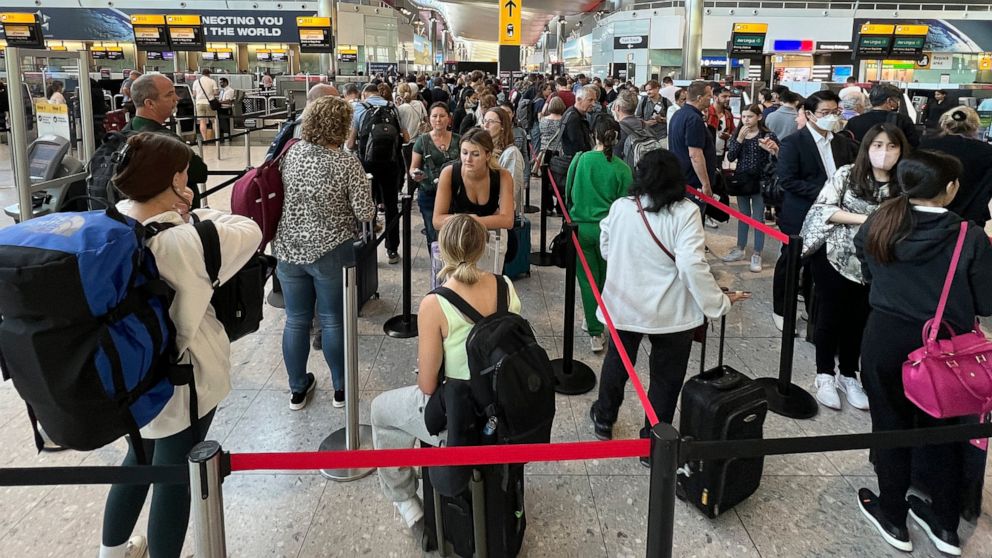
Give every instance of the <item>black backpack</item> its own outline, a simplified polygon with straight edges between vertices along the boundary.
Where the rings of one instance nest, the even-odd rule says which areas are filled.
[[[89,209],[93,210],[100,209],[114,205],[125,197],[112,185],[112,179],[123,156],[122,148],[126,145],[128,138],[136,133],[128,125],[122,131],[108,133],[104,138],[101,145],[96,149],[86,167],[87,172],[86,185]]]
[[[396,163],[401,143],[401,134],[398,116],[391,105],[376,106],[365,104],[366,109],[361,118],[358,133],[359,149],[358,153],[361,160],[366,163]]]
[[[554,374],[546,351],[539,345],[527,320],[508,310],[508,289],[505,278],[497,275],[497,311],[485,318],[455,292],[445,287],[436,288],[433,292],[447,300],[474,324],[466,340],[466,350],[469,364],[471,401],[478,419],[476,426],[482,443],[549,443],[555,412]]]
[[[515,117],[518,126],[529,132],[534,123],[533,104],[533,100],[529,98],[521,98],[518,103],[515,112]]]

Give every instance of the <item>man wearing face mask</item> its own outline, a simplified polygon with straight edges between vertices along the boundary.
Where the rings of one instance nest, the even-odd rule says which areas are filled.
[[[896,86],[889,84],[880,84],[873,86],[869,94],[869,101],[871,105],[871,110],[853,118],[847,123],[846,129],[852,133],[856,141],[860,142],[871,128],[878,124],[888,123],[893,124],[900,128],[912,147],[916,148],[920,142],[920,136],[912,120],[900,111],[903,95],[902,91]]]
[[[808,212],[827,181],[839,168],[854,161],[857,147],[847,134],[839,133],[843,126],[840,116],[840,100],[835,92],[824,90],[810,95],[803,104],[802,108],[807,120],[806,126],[782,140],[778,158],[777,172],[784,196],[778,224],[781,231],[789,235],[798,235]],[[773,282],[773,320],[778,329],[782,330],[784,318],[786,276],[785,245],[776,265]],[[803,267],[803,294],[808,302],[811,284],[809,268]]]

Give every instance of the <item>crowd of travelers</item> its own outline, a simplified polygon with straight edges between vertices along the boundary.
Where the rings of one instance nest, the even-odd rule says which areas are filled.
[[[306,410],[322,380],[307,370],[313,331],[331,375],[334,408],[345,406],[341,266],[354,258],[353,243],[364,224],[384,218],[386,261],[399,263],[399,192],[414,189],[427,245],[437,259],[437,284],[456,294],[481,317],[522,311],[516,287],[503,273],[510,236],[524,211],[523,199],[532,177],[539,177],[546,215],[570,214],[592,276],[577,274],[590,351],[604,354],[597,398],[588,411],[596,437],[611,440],[628,377],[592,289],[599,291],[632,363],[645,335],[650,343],[648,399],[661,421],[673,421],[696,330],[751,296],[745,291],[721,289],[709,265],[706,227],[717,227],[719,216],[685,187],[728,201],[732,194],[741,213],[804,239],[800,296],[815,346],[815,398],[826,408],[842,410],[842,394],[851,407],[869,412],[874,431],[958,423],[959,419],[934,419],[912,404],[904,394],[900,367],[936,308],[962,220],[969,225],[944,319],[954,331],[964,331],[992,311],[992,248],[983,230],[992,197],[992,146],[977,139],[979,116],[967,106],[945,106],[943,91],[928,115],[926,136],[900,111],[903,94],[892,85],[874,84],[867,93],[854,82],[838,93],[823,89],[804,98],[782,86],[759,91],[752,104],[732,110],[735,84],[695,81],[678,88],[669,76],[637,86],[611,78],[526,76],[509,84],[476,71],[458,75],[376,76],[365,86],[319,84],[309,91],[304,113],[284,126],[268,155],[279,157],[286,204],[270,249],[286,303],[282,348],[291,411]],[[171,311],[180,347],[195,369],[198,421],[190,425],[188,389],[179,386],[163,412],[142,430],[146,454],[157,464],[182,464],[193,445],[204,439],[217,407],[230,390],[230,345],[208,302],[213,288],[192,222],[214,221],[222,253],[221,282],[232,275],[260,247],[260,230],[251,220],[196,207],[193,184],[205,182],[206,166],[164,126],[176,106],[174,87],[165,76],[138,74],[125,83],[126,102],[134,109],[126,163],[113,179],[126,198],[118,208],[139,221],[175,224],[150,240],[162,277],[177,292]],[[474,319],[435,291],[424,295],[418,311],[418,373],[415,385],[388,391],[372,400],[371,417],[376,449],[444,444],[445,433],[432,433],[425,416],[433,395],[444,383],[470,377],[466,344]],[[915,461],[909,449],[874,451],[879,494],[864,488],[857,493],[862,512],[891,546],[910,551],[907,516],[919,523],[942,552],[959,553],[960,476],[941,474],[929,503],[907,494]],[[181,485],[155,485],[147,538],[132,534],[149,486],[113,486],[106,506],[100,558],[179,556],[188,525],[189,492]],[[379,470],[382,489],[411,530],[423,529],[425,514],[413,468]],[[716,257],[728,263],[745,261],[751,273],[764,271],[766,234],[740,221],[732,250]],[[773,322],[781,331],[786,321],[785,247],[773,268]],[[199,113],[206,119],[222,88],[206,72],[193,84]],[[961,465],[962,444],[934,446],[923,458],[951,472]],[[48,97],[58,103],[62,89],[55,83]],[[133,443],[124,464],[136,463]]]

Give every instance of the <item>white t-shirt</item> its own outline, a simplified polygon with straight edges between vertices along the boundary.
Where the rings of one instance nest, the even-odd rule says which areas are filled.
[[[223,102],[232,101],[236,100],[236,91],[232,86],[228,86],[220,89],[219,100]]]
[[[201,76],[193,83],[192,90],[196,104],[209,104],[210,99],[218,98],[220,90],[216,81],[209,77],[205,76]]]
[[[662,97],[666,98],[674,105],[676,101],[675,94],[679,88],[674,85],[670,85],[662,88],[661,87],[660,94]]]

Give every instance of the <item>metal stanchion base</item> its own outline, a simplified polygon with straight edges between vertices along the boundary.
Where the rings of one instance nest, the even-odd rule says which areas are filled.
[[[566,395],[580,395],[591,391],[595,388],[597,381],[594,371],[588,366],[581,361],[573,360],[570,374],[565,374],[564,369],[565,359],[555,359],[551,361],[556,381],[555,384],[555,392]]]
[[[530,205],[525,205],[524,209],[524,213],[529,214],[538,213],[540,212],[540,208],[536,206]]]
[[[282,292],[271,291],[266,300],[269,305],[276,308],[285,308],[284,298]]]
[[[401,314],[393,317],[386,321],[383,327],[384,332],[390,337],[402,339],[410,338],[418,336],[417,314],[412,314],[408,317]]]
[[[794,384],[790,384],[788,392],[784,394],[779,391],[779,379],[770,377],[756,379],[755,383],[764,389],[770,410],[775,413],[792,419],[810,419],[818,414],[819,405],[813,396],[802,388]]]
[[[556,265],[551,253],[547,252],[532,252],[530,255],[530,263],[535,266],[542,267],[550,267]]]
[[[321,469],[320,474],[326,478],[340,482],[346,482],[361,479],[374,472],[375,468],[360,469],[354,468],[346,469]],[[319,451],[339,451],[347,449],[347,443],[346,428],[341,428],[331,434],[320,443]],[[366,449],[373,449],[371,425],[359,424],[359,448]]]

